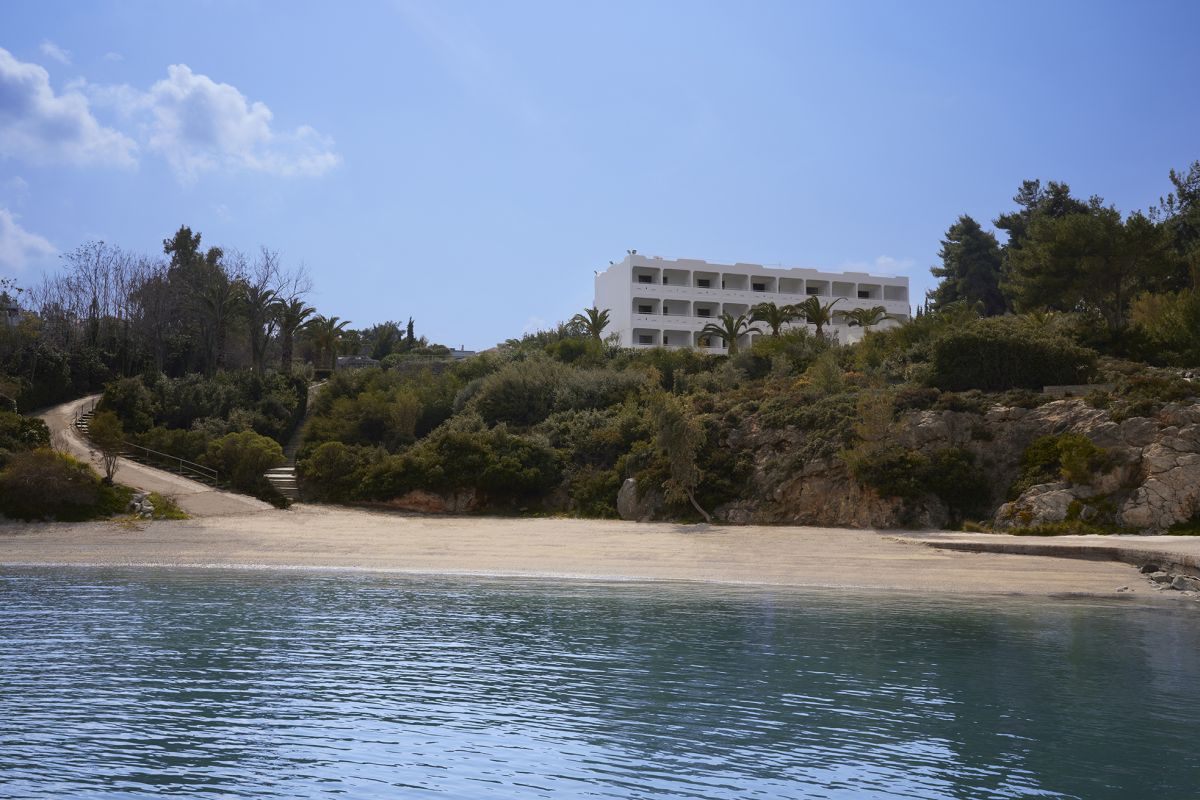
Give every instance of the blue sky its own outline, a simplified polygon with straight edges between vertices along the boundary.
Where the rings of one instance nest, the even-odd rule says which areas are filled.
[[[986,223],[1005,210],[1022,178],[1064,179],[1082,196],[1098,193],[1125,211],[1147,207],[1168,190],[1167,171],[1200,158],[1200,50],[1193,45],[1200,14],[1197,2],[877,3],[585,2],[46,2],[0,4],[0,274],[30,285],[59,255],[92,238],[151,253],[182,223],[202,232],[205,242],[253,252],[263,244],[312,272],[319,309],[362,325],[413,315],[419,332],[446,344],[479,348],[569,316],[592,301],[592,273],[632,248],[648,254],[827,268],[851,267],[909,274],[919,298],[946,228],[963,212]]]

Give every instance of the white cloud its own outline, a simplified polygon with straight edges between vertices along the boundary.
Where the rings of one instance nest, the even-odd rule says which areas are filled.
[[[845,262],[838,267],[839,270],[864,272],[872,274],[885,275],[911,275],[916,263],[912,258],[897,258],[886,255],[880,255],[870,262],[862,261]]]
[[[18,175],[6,180],[0,187],[3,191],[3,195],[9,196],[15,199],[17,203],[23,202],[28,193],[29,187],[29,183],[22,177]]]
[[[893,274],[902,275],[909,274],[915,266],[915,261],[910,258],[896,258],[885,255],[881,255],[876,258],[874,262],[874,267],[876,271],[888,274]]]
[[[527,319],[522,329],[522,333],[526,335],[549,329],[552,327],[550,323],[544,319],[534,316]]]
[[[136,163],[133,156],[136,146],[132,140],[118,131],[102,126],[91,113],[87,97],[73,89],[56,95],[49,82],[49,75],[42,66],[18,61],[6,50],[0,47],[0,157],[22,158],[36,163],[109,164],[131,166]]]
[[[108,51],[103,56],[103,60],[107,62],[119,62],[124,60],[124,56],[120,53],[112,51]]]
[[[337,166],[342,159],[332,148],[332,141],[304,124],[288,132],[272,129],[272,111],[262,102],[250,102],[236,87],[193,72],[187,65],[173,65],[168,68],[168,77],[156,83],[145,93],[125,87],[89,87],[92,96],[115,105],[129,115],[148,114],[146,139],[149,149],[162,155],[183,182],[194,181],[201,173],[213,170],[248,170],[283,176],[318,176]]]
[[[0,271],[19,271],[24,269],[31,260],[52,257],[59,251],[45,238],[22,228],[8,209],[0,208]]]
[[[39,50],[46,56],[65,65],[72,64],[71,53],[48,40],[43,40],[40,45]]]

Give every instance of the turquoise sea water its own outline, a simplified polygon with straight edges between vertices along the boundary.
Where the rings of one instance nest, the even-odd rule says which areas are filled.
[[[258,797],[471,798],[1119,798],[1196,796],[1200,788],[1200,609],[1089,601],[1034,601],[746,590],[699,586],[408,579],[350,574],[72,569],[0,571],[0,796],[17,798]]]

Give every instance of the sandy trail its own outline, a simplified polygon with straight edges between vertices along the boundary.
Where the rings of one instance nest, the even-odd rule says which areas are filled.
[[[607,579],[711,581],[784,586],[908,590],[936,593],[1049,595],[1063,594],[1116,595],[1157,596],[1132,566],[1109,562],[991,553],[953,552],[915,545],[879,532],[816,528],[744,526],[712,527],[594,520],[428,517],[299,504],[287,512],[199,518],[187,521],[146,523],[133,527],[116,523],[0,524],[0,564],[68,564],[346,568],[400,572]]]
[[[271,505],[251,497],[218,490],[210,486],[165,471],[142,465],[127,459],[120,459],[115,481],[143,491],[153,491],[173,498],[188,515],[199,517],[245,514],[249,512],[273,510]],[[73,426],[79,409],[91,405],[99,396],[93,395],[52,408],[39,416],[47,423],[56,445],[65,449],[73,455],[92,464],[103,475],[103,465],[100,457]]]

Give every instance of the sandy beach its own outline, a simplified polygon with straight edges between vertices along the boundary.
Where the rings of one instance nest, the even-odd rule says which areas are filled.
[[[0,524],[0,565],[79,565],[223,567],[340,568],[413,573],[632,580],[674,580],[849,589],[904,590],[938,593],[1036,595],[1158,596],[1132,565],[1105,561],[935,549],[887,532],[816,528],[747,526],[716,527],[592,520],[408,516],[382,512],[301,505],[289,510],[149,523]]]

